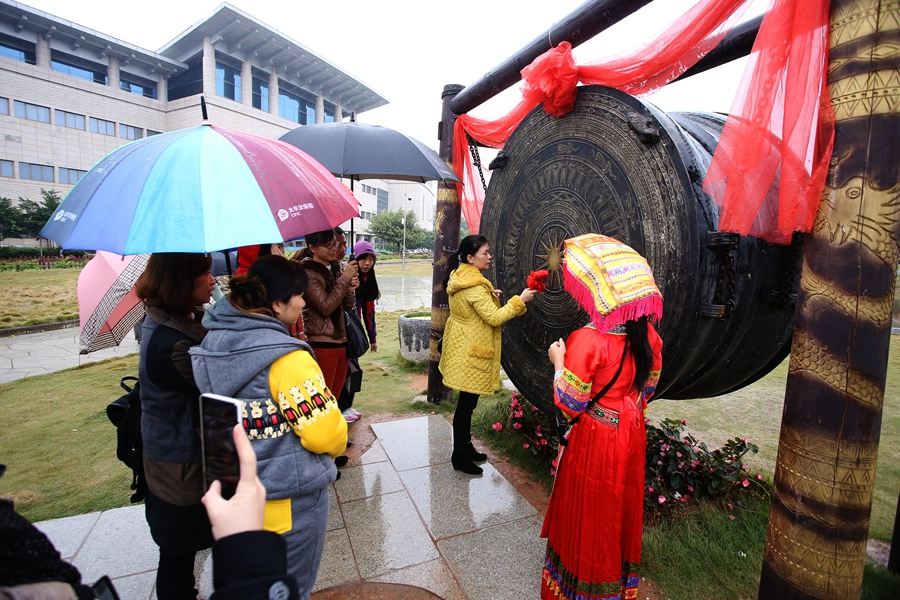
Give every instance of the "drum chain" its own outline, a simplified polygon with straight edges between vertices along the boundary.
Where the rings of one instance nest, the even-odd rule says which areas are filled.
[[[484,191],[487,192],[487,186],[482,166],[479,149],[476,142],[472,137],[467,135],[470,152],[472,157],[473,165],[477,168]]]

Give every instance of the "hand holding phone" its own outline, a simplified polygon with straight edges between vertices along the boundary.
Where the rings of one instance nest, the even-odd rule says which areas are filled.
[[[235,399],[215,394],[202,394],[200,398],[200,420],[202,463],[204,479],[204,488],[208,490],[214,481],[221,481],[221,495],[226,499],[231,498],[235,493],[239,478],[239,461],[232,433],[233,428],[239,421],[240,402]]]
[[[257,475],[255,454],[241,425],[236,425],[232,430],[232,437],[240,462],[240,478],[236,492],[232,498],[226,501],[220,493],[221,485],[218,481],[214,481],[202,499],[212,526],[213,537],[217,540],[227,536],[247,531],[259,530],[263,528],[266,491]]]

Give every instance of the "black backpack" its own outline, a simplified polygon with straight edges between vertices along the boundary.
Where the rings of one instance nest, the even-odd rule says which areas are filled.
[[[120,379],[120,384],[126,393],[108,405],[106,410],[108,418],[117,429],[117,441],[116,456],[133,471],[133,479],[130,487],[134,492],[131,497],[131,503],[137,503],[144,499],[147,487],[143,465],[143,456],[141,426],[141,408],[138,377],[127,376]]]

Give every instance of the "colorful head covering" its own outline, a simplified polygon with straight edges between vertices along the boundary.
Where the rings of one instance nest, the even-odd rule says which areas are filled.
[[[374,246],[369,242],[365,240],[361,240],[354,245],[353,249],[353,253],[357,258],[363,255],[371,255],[377,259],[377,255],[375,251]]]
[[[590,233],[566,240],[563,270],[565,290],[575,299],[588,314],[596,327],[604,332],[628,321],[647,316],[656,322],[662,317],[663,299],[655,282],[651,268],[644,258],[630,247],[611,237]]]

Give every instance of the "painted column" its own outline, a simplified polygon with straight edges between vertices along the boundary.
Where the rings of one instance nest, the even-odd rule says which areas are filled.
[[[208,97],[213,97],[216,93],[216,66],[215,51],[208,36],[203,39],[202,77],[203,86],[202,87],[202,93]]]
[[[895,41],[900,33],[896,0],[832,0],[829,78],[829,91],[835,111],[835,144],[829,174],[812,233],[805,236],[802,270],[768,532],[759,591],[759,598],[798,599],[858,598],[861,590],[879,441],[900,231],[897,160],[900,143],[900,87]]]
[[[42,33],[38,32],[35,36],[35,58],[36,66],[46,69],[51,69],[51,51],[49,38]]]
[[[338,100],[335,104],[335,114],[334,121],[337,122],[341,122],[342,120],[342,106],[340,100]]]
[[[166,72],[160,72],[157,79],[157,99],[162,102],[167,102],[167,93],[168,78]]]
[[[449,391],[443,384],[442,376],[438,368],[440,356],[437,346],[442,337],[449,312],[449,301],[444,282],[449,273],[448,262],[451,255],[458,249],[459,243],[461,210],[456,185],[439,181],[437,188],[437,201],[435,213],[435,234],[432,297],[430,360],[428,379],[427,398],[428,402],[440,402],[449,398]],[[440,138],[439,155],[448,165],[452,164],[453,130],[456,116],[449,107],[450,102],[462,90],[464,86],[452,84],[445,86],[442,95],[442,114],[440,126]]]
[[[316,96],[315,107],[315,123],[319,124],[324,123],[324,97],[320,94]]]
[[[269,83],[268,87],[269,91],[269,104],[268,113],[275,115],[279,115],[279,83],[277,74],[273,65],[272,71],[269,76]]]
[[[241,103],[249,107],[252,107],[252,67],[251,62],[244,60],[241,65]]]
[[[119,59],[114,56],[108,56],[107,82],[110,87],[114,89],[120,89],[120,70]]]

